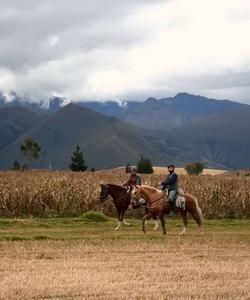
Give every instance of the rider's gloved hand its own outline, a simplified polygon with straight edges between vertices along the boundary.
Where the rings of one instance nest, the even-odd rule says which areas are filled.
[[[159,184],[157,188],[161,190],[164,190],[164,188],[162,184]]]

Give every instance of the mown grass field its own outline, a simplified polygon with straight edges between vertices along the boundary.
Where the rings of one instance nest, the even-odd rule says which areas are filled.
[[[140,231],[140,220],[131,219],[132,226],[128,228],[124,225],[118,233],[113,231],[117,221],[111,218],[102,222],[96,222],[85,217],[75,218],[48,218],[0,219],[0,299],[250,299],[250,220],[206,220],[204,234],[199,233],[194,222],[190,224],[188,234],[184,236],[178,236],[183,222],[179,219],[167,218],[168,232],[166,237],[162,236],[160,231],[153,232],[153,223],[147,223],[148,233],[145,235]]]

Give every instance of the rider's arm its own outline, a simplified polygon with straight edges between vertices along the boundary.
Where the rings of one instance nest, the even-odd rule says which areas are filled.
[[[164,188],[165,189],[167,185],[169,185],[174,184],[177,180],[177,176],[178,175],[174,174],[170,177],[166,177],[166,178],[161,184]]]
[[[127,182],[122,185],[122,186],[127,187],[129,184],[129,179]]]
[[[137,176],[136,181],[136,185],[140,185],[141,187],[141,177],[139,176]]]
[[[168,177],[165,178],[165,179],[161,184],[163,188],[163,191],[165,189],[167,185]]]

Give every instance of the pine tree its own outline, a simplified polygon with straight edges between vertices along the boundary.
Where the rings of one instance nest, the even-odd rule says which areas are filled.
[[[18,161],[14,161],[12,168],[13,171],[18,171],[22,168],[21,167]]]
[[[85,161],[83,157],[83,153],[80,149],[79,145],[77,143],[76,149],[73,153],[71,157],[71,161],[70,168],[72,171],[84,171],[88,168],[85,164]]]
[[[142,154],[141,157],[141,158],[137,165],[137,171],[138,173],[151,174],[154,172],[153,169],[151,162],[148,158],[144,158]]]

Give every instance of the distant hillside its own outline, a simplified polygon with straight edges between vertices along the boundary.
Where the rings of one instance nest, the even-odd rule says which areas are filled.
[[[6,107],[0,108],[0,151],[9,144],[25,133],[32,128],[39,124],[43,121],[47,119],[47,114],[43,113],[38,113],[24,107],[16,106],[12,106],[10,107]]]
[[[85,106],[94,110],[110,116],[114,116],[125,122],[144,128],[157,129],[164,129],[164,130],[182,126],[199,119],[216,114],[220,114],[229,111],[233,111],[250,106],[243,104],[227,100],[221,100],[209,99],[204,97],[192,95],[185,93],[180,93],[175,96],[158,100],[152,97],[143,102],[129,102],[125,105],[121,105],[115,102],[83,102],[79,105]]]
[[[41,158],[32,166],[38,168],[47,168],[50,160],[54,169],[67,169],[70,162],[70,157],[75,147],[78,143],[83,147],[87,163],[89,167],[102,168],[124,165],[128,162],[133,163],[137,162],[141,153],[157,161],[166,161],[167,157],[164,151],[160,151],[158,138],[150,136],[148,133],[127,124],[121,122],[113,117],[108,117],[87,109],[73,104],[69,104],[56,113],[40,126],[39,126],[25,134],[9,146],[5,147],[0,153],[1,157],[0,167],[5,168],[9,168],[12,162],[16,159],[21,161],[23,158],[19,151],[21,142],[28,136],[32,137],[41,144],[42,149]],[[149,142],[154,138],[154,143]]]
[[[71,103],[58,110],[62,103],[61,98],[54,98],[49,107],[51,111],[46,113],[36,112],[19,105],[0,108],[0,168],[9,169],[15,159],[24,162],[24,158],[20,152],[20,145],[26,137],[32,137],[40,143],[42,147],[41,157],[32,167],[37,168],[48,168],[50,160],[54,169],[67,169],[70,162],[70,157],[76,145],[80,144],[83,148],[88,166],[98,169],[109,168],[125,165],[127,163],[135,164],[141,154],[149,157],[154,165],[163,166],[170,162],[182,167],[189,162],[202,160],[206,163],[206,167],[220,169],[250,168],[250,141],[249,137],[250,127],[250,106],[229,101],[219,101],[186,94],[179,94],[172,98],[158,100],[150,98],[143,103],[132,102],[126,106],[119,106],[113,102],[104,104],[94,103],[88,104],[94,109],[99,109],[103,113],[118,114],[121,119],[130,118],[134,120],[128,123],[122,121],[115,117],[102,114],[85,107],[76,105]],[[147,129],[131,124],[147,121],[150,128],[153,123],[158,129]],[[167,114],[168,112],[173,119],[171,125],[167,125],[170,119]],[[184,124],[177,126],[178,120],[182,120]],[[102,105],[107,108],[101,110]]]
[[[250,140],[249,136],[250,130],[250,109],[248,107],[240,110],[213,116],[197,121],[168,133],[166,139],[168,146],[176,155],[181,160],[191,160],[198,159],[211,162],[213,166],[236,169],[250,167]]]

